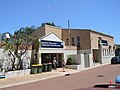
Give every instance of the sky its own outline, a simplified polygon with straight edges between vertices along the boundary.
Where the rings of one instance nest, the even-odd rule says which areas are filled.
[[[56,23],[54,24],[63,28],[67,28],[68,26],[68,19],[70,22],[70,28],[81,29],[90,29],[110,35],[114,37],[114,43],[116,44],[120,44],[120,37],[119,33],[120,25],[120,0],[0,0],[0,33],[10,32],[12,34],[17,30],[18,30],[22,27],[29,27],[34,26],[39,27],[43,23],[49,22],[53,22]]]

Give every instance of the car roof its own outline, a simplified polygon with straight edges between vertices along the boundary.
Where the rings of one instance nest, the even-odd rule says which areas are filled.
[[[74,90],[120,90],[119,88],[113,88],[115,89],[109,88],[81,88],[77,89]]]
[[[80,88],[75,90],[110,90],[108,89],[112,90],[110,89],[114,90],[112,89],[116,90],[120,90],[120,84],[97,84],[92,87],[88,88]]]

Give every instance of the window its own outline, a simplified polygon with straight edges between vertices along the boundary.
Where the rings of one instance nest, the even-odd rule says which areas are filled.
[[[105,52],[103,48],[103,57]]]
[[[101,40],[101,44],[104,46],[108,46],[108,42],[105,40]]]
[[[78,35],[77,40],[77,46],[80,46],[80,37]]]
[[[74,46],[74,38],[72,38],[72,46]]]
[[[109,54],[109,50],[107,48],[107,57]]]
[[[105,57],[106,55],[106,48],[105,50]]]
[[[66,41],[66,45],[69,45],[69,39],[67,37]]]
[[[110,54],[110,49],[108,49],[109,51],[109,56]]]

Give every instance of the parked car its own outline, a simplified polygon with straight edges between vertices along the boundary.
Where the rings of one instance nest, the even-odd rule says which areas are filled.
[[[111,59],[111,64],[120,64],[120,56],[116,56]]]
[[[97,84],[92,87],[88,88],[80,88],[75,90],[120,90],[120,75],[119,75],[115,78],[115,82],[113,84],[111,80],[110,83]]]
[[[81,88],[75,90],[120,90],[120,84],[97,84],[92,87],[88,88]]]

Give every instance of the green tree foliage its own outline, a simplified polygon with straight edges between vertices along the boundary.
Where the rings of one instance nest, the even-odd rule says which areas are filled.
[[[53,26],[56,26],[53,21],[52,23],[50,22],[46,22],[45,24]]]
[[[23,28],[18,29],[20,30],[15,31],[14,35],[13,36],[12,35],[10,39],[6,39],[5,42],[5,48],[4,46],[5,50],[9,51],[9,52],[13,57],[13,63],[12,61],[13,64],[12,69],[15,69],[15,62],[16,58],[17,58],[19,62],[18,61],[17,69],[22,69],[22,61],[21,56],[26,53],[26,52],[32,44],[34,40],[33,36],[32,38],[30,34],[35,31],[35,28],[33,27],[27,27]]]
[[[32,47],[31,60],[31,64],[38,64],[39,59],[38,55],[39,57],[39,42],[38,38],[34,38],[32,43]]]

